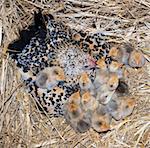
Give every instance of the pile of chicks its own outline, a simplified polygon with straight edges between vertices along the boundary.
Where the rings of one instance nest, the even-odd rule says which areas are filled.
[[[134,108],[135,104],[135,99],[131,96],[129,96],[129,94],[128,85],[121,79],[119,79],[117,72],[114,72],[104,71],[100,69],[96,69],[96,77],[93,83],[92,81],[91,81],[87,73],[83,73],[79,79],[80,91],[77,92],[73,94],[69,97],[68,102],[64,105],[65,112],[64,116],[66,120],[73,128],[75,130],[79,132],[85,132],[91,127],[98,132],[102,132],[110,130],[110,125],[112,117],[116,120],[120,120],[131,114]]]
[[[119,120],[123,119],[132,113],[135,105],[135,99],[130,95],[128,86],[125,81],[125,74],[124,70],[128,66],[135,68],[141,68],[145,63],[145,59],[141,52],[134,49],[129,43],[118,46],[120,47],[111,46],[105,41],[105,37],[100,33],[93,34],[75,30],[72,29],[62,23],[55,20],[52,15],[43,15],[40,11],[39,13],[35,13],[34,24],[29,26],[27,30],[23,30],[20,34],[20,39],[8,45],[8,51],[12,59],[14,59],[25,83],[27,88],[27,92],[35,99],[39,108],[50,115],[59,116],[64,116],[68,124],[76,131],[81,133],[85,132],[91,128],[98,132],[105,132],[111,129],[110,127],[112,118]],[[63,46],[64,48],[59,48]]]

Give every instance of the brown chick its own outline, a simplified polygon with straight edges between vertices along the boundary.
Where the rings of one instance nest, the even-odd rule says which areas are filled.
[[[112,72],[119,72],[117,71],[121,69],[120,68],[124,65],[123,64],[116,61],[112,61],[110,65],[109,66],[109,71]]]
[[[75,92],[77,93],[72,94],[69,99],[67,103],[64,106],[65,111],[64,114],[64,118],[65,118],[67,123],[77,132],[78,132],[82,133],[88,131],[91,126],[91,113],[85,112],[83,110],[81,106],[81,97],[79,92]]]
[[[109,130],[110,130],[110,123],[112,118],[111,117],[107,111],[106,107],[102,105],[99,105],[95,111],[92,116],[92,127],[95,131],[100,132],[105,132]]]
[[[128,65],[128,61],[130,53],[134,50],[133,46],[129,43],[126,43],[122,44],[119,48],[115,47],[112,47],[109,52],[109,56],[111,56],[113,60],[116,60],[120,63],[124,63],[122,64]]]
[[[94,97],[89,93],[91,92],[86,91],[88,92],[85,92],[82,96],[81,101],[82,109],[85,111],[92,111],[96,109],[98,105],[98,102],[95,97]]]
[[[113,91],[114,90],[118,87],[119,81],[118,75],[115,73],[110,73],[109,76],[109,78],[107,82],[108,90]]]
[[[102,84],[100,88],[96,90],[96,100],[98,100],[98,102],[105,105],[106,104],[112,99],[113,95],[115,92],[115,90],[112,90],[112,91],[108,89],[108,88],[107,84],[103,84],[103,86]]]
[[[105,71],[99,70],[101,69],[96,69],[96,74],[95,79],[93,83],[93,84],[96,90],[100,88],[102,86],[100,85],[106,84],[109,78],[109,73]]]
[[[65,77],[63,69],[57,66],[53,66],[55,67],[50,67],[46,68],[40,72],[39,73],[35,81],[37,86],[44,89],[51,89],[57,85],[60,81],[65,81]]]
[[[105,58],[104,57],[100,59],[95,63],[97,64],[97,68],[98,68],[102,71],[108,71],[107,65],[105,61]]]
[[[83,133],[89,130],[91,126],[91,113],[86,114],[88,113],[84,113],[82,114],[77,118],[70,118],[68,119],[70,120],[66,119],[66,114],[65,116],[66,122],[77,132]]]
[[[83,73],[82,73],[79,79],[79,85],[81,89],[81,94],[82,94],[87,91],[89,91],[93,96],[94,94],[94,87],[90,78],[89,79],[89,75],[85,72]]]
[[[129,57],[129,65],[134,68],[138,68],[142,67],[145,63],[146,61],[143,55],[140,51],[135,50],[133,51],[132,51]]]
[[[82,110],[80,104],[80,100],[81,102],[80,98],[81,100],[79,92],[77,92],[73,94],[69,97],[67,104],[66,102],[64,109],[65,107],[65,114],[64,114],[66,118],[67,120],[68,118],[68,121],[73,118],[80,118],[81,113],[82,115]]]
[[[87,116],[87,113],[85,113],[83,117],[79,120],[75,126],[74,126],[77,132],[83,133],[87,131],[91,128],[91,115],[88,114]],[[74,121],[73,124],[75,123]]]
[[[121,97],[117,97],[117,96],[115,97],[106,105],[107,109],[112,117],[116,120],[120,120],[123,119],[128,116],[132,113],[135,105],[135,99],[132,97],[127,96]]]
[[[121,78],[123,77],[123,68],[122,70],[123,64],[121,63],[116,61],[112,61],[111,64],[108,65],[109,72],[116,73],[120,79]]]

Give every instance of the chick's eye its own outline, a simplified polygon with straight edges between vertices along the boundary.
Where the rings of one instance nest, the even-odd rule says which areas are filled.
[[[100,122],[99,120],[96,124],[99,126],[103,125],[102,124],[101,120]]]
[[[129,107],[129,105],[126,105],[125,108],[128,109]]]
[[[58,75],[60,73],[56,70],[54,70],[54,74]]]
[[[85,86],[85,83],[83,81],[82,85]]]

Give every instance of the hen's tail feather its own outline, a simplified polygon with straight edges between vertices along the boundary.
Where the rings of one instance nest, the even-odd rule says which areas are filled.
[[[45,21],[46,15],[43,15],[40,10],[37,14],[35,11],[34,16],[34,21],[31,25],[30,24],[28,28],[19,32],[20,37],[19,38],[19,39],[14,41],[8,45],[8,51],[12,58],[15,59],[17,58],[17,54],[20,53],[21,53],[25,46],[29,44],[31,39],[34,37],[44,38],[43,39],[46,37],[46,28]]]

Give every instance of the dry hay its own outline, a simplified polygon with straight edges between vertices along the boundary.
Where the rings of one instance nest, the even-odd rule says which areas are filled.
[[[0,87],[1,91],[0,96],[0,147],[31,147],[35,148],[40,147],[86,147],[90,148],[101,147],[113,148],[117,147],[120,148],[137,147],[146,148],[150,147],[150,62],[150,0],[86,0],[81,2],[78,0],[54,0],[56,1],[48,0],[1,0],[0,7],[0,44],[1,42],[1,26],[3,30],[3,39],[0,48]],[[130,86],[130,92],[136,97],[136,106],[132,115],[125,119],[125,120],[114,122],[112,126],[112,130],[106,133],[99,134],[91,130],[84,134],[75,133],[65,122],[63,118],[49,118],[40,114],[38,110],[35,108],[34,101],[25,93],[23,85],[20,80],[20,76],[17,72],[17,69],[13,62],[11,61],[6,53],[8,43],[15,39],[18,35],[18,30],[27,27],[30,22],[32,21],[33,13],[37,8],[42,8],[44,12],[53,14],[57,18],[62,20],[67,24],[73,28],[86,29],[92,31],[102,31],[109,36],[108,40],[117,43],[126,42],[128,41],[132,43],[137,50],[142,50],[147,60],[146,65],[142,68],[137,70],[129,69],[128,68],[129,78],[127,79]]]

